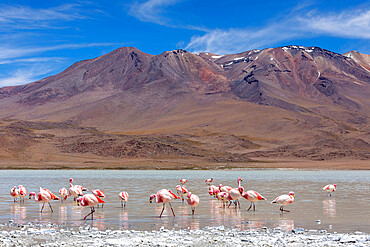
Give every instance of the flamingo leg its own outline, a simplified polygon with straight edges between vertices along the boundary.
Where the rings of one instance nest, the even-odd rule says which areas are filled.
[[[160,214],[159,218],[161,218],[162,215],[165,208],[165,203],[163,203],[163,208]]]
[[[43,205],[41,209],[40,213],[42,213],[45,203],[43,203]]]
[[[123,207],[123,201],[121,199],[121,207]]]
[[[53,211],[53,210],[51,205],[48,201],[48,203],[50,207],[52,213]]]
[[[175,216],[175,214],[173,209],[171,203],[168,204],[170,205],[174,218]]]
[[[102,207],[103,209],[104,205],[102,202]]]
[[[238,200],[237,202],[239,206],[239,210],[240,208],[240,201]]]
[[[255,204],[253,202],[253,211],[255,211]]]
[[[248,211],[252,208],[252,204],[251,202],[250,206],[247,211]]]
[[[231,200],[228,206],[228,209],[232,203],[232,202]]]
[[[91,207],[91,212],[84,217],[84,221],[89,215],[92,215],[92,221],[93,219],[93,214],[95,211],[94,207]]]
[[[126,206],[126,200],[124,203],[124,209]]]
[[[193,210],[192,208],[192,215],[194,215],[195,211],[195,207]]]

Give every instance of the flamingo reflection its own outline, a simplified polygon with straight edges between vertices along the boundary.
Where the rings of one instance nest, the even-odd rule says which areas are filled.
[[[336,215],[336,203],[335,199],[327,199],[323,201],[323,213],[327,216],[331,217],[335,217]]]

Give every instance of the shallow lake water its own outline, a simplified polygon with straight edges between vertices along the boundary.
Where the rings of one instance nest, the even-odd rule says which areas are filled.
[[[75,227],[88,224],[101,229],[157,230],[163,226],[168,229],[201,229],[206,226],[222,226],[243,229],[267,227],[280,227],[286,231],[290,231],[294,228],[301,227],[307,229],[312,229],[342,232],[352,232],[357,231],[370,232],[370,198],[369,194],[370,178],[370,171],[331,171],[261,170],[216,171],[188,170],[165,171],[155,170],[148,171],[138,170],[0,170],[1,181],[0,188],[0,224],[12,220],[20,224],[35,223],[52,223]],[[73,202],[73,198],[68,198],[66,202],[54,201],[50,202],[55,212],[50,213],[50,209],[46,204],[43,213],[39,212],[43,204],[27,198],[24,204],[18,202],[14,203],[10,193],[12,187],[21,184],[27,188],[28,192],[33,191],[37,193],[40,187],[47,188],[56,194],[61,187],[69,188],[69,178],[74,178],[73,184],[79,184],[89,189],[88,194],[93,189],[102,189],[106,195],[104,208],[96,208],[93,220],[81,220],[84,216],[90,212],[90,208],[78,206]],[[246,190],[255,190],[268,199],[256,203],[256,211],[247,211],[250,204],[247,200],[241,198],[241,209],[235,209],[233,205],[228,208],[221,208],[219,202],[208,195],[208,188],[205,184],[204,179],[214,177],[213,184],[217,185],[221,184],[237,187],[236,181],[239,176],[243,178],[242,185]],[[175,192],[181,178],[189,179],[186,186],[191,192],[199,196],[201,204],[197,206],[194,217],[191,213],[191,207],[177,199],[172,204],[177,217],[172,216],[171,210],[167,206],[162,218],[158,218],[163,204],[149,203],[149,195],[156,193],[159,189],[166,188]],[[288,194],[289,190],[295,192],[295,202],[284,207],[291,212],[282,214],[279,210],[279,205],[269,203],[281,194]],[[118,193],[123,190],[129,192],[129,200],[125,209],[121,207]],[[337,191],[330,197],[322,190],[323,186],[330,183],[337,183]]]

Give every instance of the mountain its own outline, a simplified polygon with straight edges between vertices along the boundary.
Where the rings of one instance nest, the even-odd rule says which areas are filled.
[[[0,159],[21,160],[27,157],[36,161],[45,158],[45,153],[33,157],[33,146],[53,147],[50,153],[79,155],[93,157],[109,157],[119,160],[123,157],[145,158],[198,159],[208,162],[249,162],[256,159],[267,160],[271,158],[320,160],[341,159],[368,159],[370,147],[369,140],[370,56],[353,51],[342,55],[317,47],[288,46],[226,55],[203,53],[194,54],[183,50],[168,51],[158,55],[146,54],[132,47],[124,47],[97,58],[77,62],[59,74],[21,86],[0,88],[0,116],[4,135],[0,141],[5,146],[13,148],[11,153],[0,153]],[[26,144],[11,145],[17,138]],[[37,140],[36,133],[45,137]],[[24,136],[16,136],[20,131]]]

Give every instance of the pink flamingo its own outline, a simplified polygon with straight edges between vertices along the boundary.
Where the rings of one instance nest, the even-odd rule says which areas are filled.
[[[190,191],[187,196],[187,201],[190,206],[191,206],[192,210],[192,215],[194,215],[195,209],[195,208],[200,202],[199,197],[197,195],[193,194]]]
[[[222,192],[227,192],[227,193],[232,189],[234,189],[232,187],[228,186],[223,186],[221,183],[219,186],[219,190]]]
[[[72,178],[69,179],[70,185],[69,192],[69,196],[73,196],[74,198],[74,200],[75,202],[78,197],[83,195],[83,191],[87,191],[87,188],[84,187],[80,185],[74,185],[72,184],[73,180]]]
[[[50,190],[40,187],[39,194],[38,192],[37,197],[35,192],[30,192],[29,195],[29,199],[31,199],[33,195],[35,201],[38,202],[42,201],[43,203],[43,205],[40,212],[40,214],[43,210],[45,203],[48,203],[50,207],[51,211],[52,212],[53,212],[52,205],[51,207],[50,201],[53,200],[60,200],[58,197],[53,194]]]
[[[266,200],[266,198],[265,198],[257,192],[253,190],[249,190],[245,192],[243,187],[241,187],[239,188],[240,192],[244,198],[251,202],[251,204],[247,211],[249,211],[252,207],[253,205],[253,211],[255,211],[255,202],[256,202],[260,200]]]
[[[336,189],[336,184],[329,184],[325,186],[322,188],[324,191],[327,191],[329,197],[329,194],[331,198],[331,193],[335,191]]]
[[[170,206],[174,217],[175,217],[175,214],[171,204],[171,202],[173,199],[177,199],[181,198],[177,196],[171,191],[172,190],[162,189],[155,194],[150,195],[150,197],[149,202],[152,203],[152,201],[155,197],[155,202],[158,203],[163,203],[163,208],[159,216],[160,219],[162,215],[165,208],[165,204],[168,203],[169,203]]]
[[[176,186],[177,194],[181,197],[182,201],[183,203],[184,201],[184,200],[187,196],[189,192],[186,188],[179,185]]]
[[[206,179],[205,182],[208,186],[209,185],[212,183],[213,179],[213,177],[209,178],[211,179]]]
[[[67,200],[68,192],[66,188],[64,186],[63,188],[59,190],[59,193],[61,197],[61,200],[65,200],[63,201]]]
[[[122,207],[126,207],[126,202],[128,201],[129,195],[127,192],[123,191],[119,193],[119,198],[121,199],[121,203]]]
[[[184,187],[185,185],[188,181],[187,179],[186,179],[181,179],[180,182]]]
[[[105,198],[105,194],[102,190],[98,189],[96,190],[91,190],[92,193],[98,197],[103,200]],[[104,203],[103,205],[102,203],[102,209],[103,207]],[[97,206],[99,207],[99,203]]]
[[[19,191],[15,185],[14,188],[13,187],[10,191],[10,195],[13,197],[14,201],[15,202],[16,202],[18,197],[19,197]]]
[[[279,196],[273,201],[270,203],[277,203],[281,205],[280,210],[282,212],[289,212],[291,211],[285,210],[283,209],[284,205],[286,205],[291,203],[295,200],[294,199],[295,196],[293,191],[291,191],[290,190],[289,195],[283,195]]]
[[[238,185],[238,188],[232,188],[231,190],[227,191],[234,202],[236,208],[238,204],[240,210],[240,204],[239,199],[242,198],[242,194],[241,194],[240,190],[244,190],[243,186],[242,188],[241,185],[241,181],[242,181],[241,177],[238,177],[237,181]],[[231,201],[229,205],[228,207],[230,207],[231,203]]]
[[[216,187],[218,186],[212,185],[210,186],[208,191],[209,195],[214,196],[216,196],[216,191],[218,191],[220,190]]]
[[[19,185],[18,187],[19,195],[23,202],[24,204],[24,199],[27,195],[27,190],[23,185]]]
[[[90,207],[92,211],[83,218],[85,220],[90,214],[93,221],[93,214],[95,211],[94,206],[98,205],[100,203],[105,203],[104,201],[97,196],[93,194],[87,194],[81,197],[77,198],[77,205],[86,206]]]
[[[217,194],[217,198],[222,202],[223,207],[227,206],[224,204],[230,201],[233,200],[230,196],[229,193],[225,192],[221,192]]]

